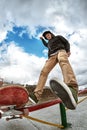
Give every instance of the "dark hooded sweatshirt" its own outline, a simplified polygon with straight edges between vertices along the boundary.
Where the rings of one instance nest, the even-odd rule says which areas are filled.
[[[67,51],[65,52],[70,52],[70,44],[69,43],[63,36],[59,35],[57,36],[53,36],[52,39],[49,40],[48,43],[43,39],[42,40],[43,44],[48,48],[48,57],[52,56],[50,55],[58,51],[59,50],[63,49]]]

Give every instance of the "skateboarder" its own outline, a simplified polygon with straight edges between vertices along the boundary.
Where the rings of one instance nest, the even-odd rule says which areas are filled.
[[[72,100],[72,103],[74,106],[75,109],[78,100],[77,96],[78,90],[78,85],[76,79],[76,78],[73,71],[68,59],[68,57],[69,57],[71,53],[70,52],[70,45],[69,43],[63,36],[59,35],[55,36],[51,31],[45,31],[40,38],[41,39],[43,44],[48,48],[48,59],[45,64],[40,74],[39,80],[37,85],[33,93],[31,95],[30,93],[30,98],[35,102],[37,103],[41,96],[43,92],[43,89],[45,85],[48,75],[50,72],[54,67],[57,63],[58,63],[61,69],[63,77],[64,83],[67,85],[65,86],[61,85],[60,89],[59,90],[61,93],[64,89],[65,95],[64,93],[59,94],[60,98],[66,98],[61,96],[67,96],[66,99],[68,102],[67,98],[71,98],[69,99]],[[50,83],[51,87],[55,87],[60,84],[57,80],[53,80],[52,84],[50,81]],[[48,42],[45,41],[48,40]],[[71,94],[71,95],[69,94],[70,92]],[[66,103],[65,104],[66,106]]]

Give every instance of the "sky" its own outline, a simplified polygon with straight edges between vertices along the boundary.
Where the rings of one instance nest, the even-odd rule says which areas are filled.
[[[48,59],[47,54],[48,50],[47,49],[42,43],[40,39],[40,37],[44,31],[48,30],[52,31],[55,35],[61,35],[65,37],[69,42],[71,46],[71,55],[69,58],[69,60],[76,76],[79,85],[79,89],[83,89],[83,88],[87,87],[87,57],[86,59],[87,53],[87,20],[86,16],[87,10],[87,0],[43,0],[45,1],[39,0],[3,0],[1,1],[0,2],[0,78],[3,78],[5,82],[10,82],[24,84],[28,84],[32,85],[37,84],[41,70],[43,67],[47,59]],[[46,85],[49,85],[49,80],[53,77],[57,77],[62,80],[62,76],[61,71],[59,65],[56,65],[55,67],[49,75],[47,80]]]

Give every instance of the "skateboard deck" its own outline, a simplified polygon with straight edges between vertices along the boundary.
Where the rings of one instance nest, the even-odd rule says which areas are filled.
[[[8,85],[10,86],[5,86],[0,88],[0,118],[4,117],[7,117],[6,119],[7,120],[13,119],[22,118],[22,115],[27,115],[29,114],[29,110],[25,107],[25,105],[29,100],[29,96],[28,92],[24,87],[17,85]],[[23,108],[23,109],[20,108],[24,107]],[[9,117],[6,116],[11,116]]]
[[[10,86],[5,86],[0,88],[0,106],[12,105],[21,106],[27,103],[29,99],[28,96],[29,96],[27,91],[24,87],[17,85],[8,85]]]
[[[69,109],[75,109],[77,104],[76,103],[72,94],[72,93],[67,85],[63,82],[55,78],[54,78],[50,80],[50,85],[51,89],[55,95],[56,95],[61,99],[65,106]]]

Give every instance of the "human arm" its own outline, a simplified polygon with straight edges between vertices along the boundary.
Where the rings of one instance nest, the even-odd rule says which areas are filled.
[[[44,44],[44,46],[48,47],[48,43],[46,42],[42,36],[39,38],[41,39],[43,44]]]

